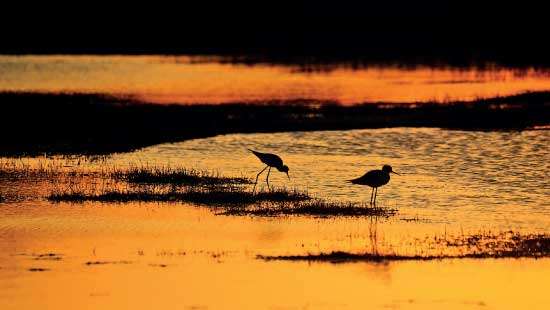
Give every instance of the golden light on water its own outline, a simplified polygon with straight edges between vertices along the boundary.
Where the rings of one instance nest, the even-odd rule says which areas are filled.
[[[60,309],[77,307],[114,309],[123,308],[148,309],[152,307],[215,308],[241,309],[302,307],[308,305],[313,308],[379,308],[396,307],[410,309],[456,309],[489,307],[501,309],[544,309],[549,301],[544,285],[550,269],[550,260],[454,260],[448,261],[338,264],[294,262],[265,262],[254,259],[255,253],[314,252],[333,247],[360,250],[368,246],[368,221],[350,219],[336,222],[311,219],[264,219],[219,217],[204,209],[182,205],[130,204],[124,206],[91,204],[80,206],[61,204],[52,206],[44,205],[22,217],[4,214],[0,221],[3,232],[0,255],[2,292],[0,298],[1,309],[27,309],[42,305]],[[342,232],[353,233],[355,245],[349,245],[348,240],[328,245],[327,240],[337,237],[348,239]],[[40,260],[31,254],[59,253],[61,260]],[[44,272],[28,272],[29,268],[45,268]]]
[[[0,56],[0,69],[3,73],[0,79],[0,91],[83,92],[93,92],[130,95],[148,101],[163,103],[215,103],[302,99],[335,100],[345,104],[377,101],[398,102],[469,100],[480,98],[508,95],[527,91],[550,90],[550,76],[547,71],[531,69],[511,69],[492,67],[485,69],[465,68],[461,69],[417,67],[413,69],[377,66],[353,70],[342,66],[329,71],[305,72],[296,67],[275,66],[262,64],[252,66],[217,62],[184,56],[174,57],[148,56]]]

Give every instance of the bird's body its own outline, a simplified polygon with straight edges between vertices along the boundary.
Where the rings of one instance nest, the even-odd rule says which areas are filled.
[[[270,167],[275,167],[275,168],[284,166],[283,165],[283,160],[277,155],[269,153],[263,153],[259,152],[249,149],[252,153],[260,159],[260,161]]]
[[[391,166],[387,165],[384,165],[381,170],[373,170],[369,171],[361,177],[354,179],[348,181],[353,184],[362,185],[366,185],[372,187],[371,198],[371,204],[376,203],[377,188],[382,186],[386,184],[390,181],[390,173],[398,174],[393,171]],[[374,194],[374,199],[372,198]]]
[[[283,160],[278,155],[269,153],[264,153],[256,151],[249,149],[253,154],[259,158],[262,163],[266,164],[266,167],[258,173],[256,179],[253,191],[254,191],[259,177],[267,168],[268,172],[266,179],[267,184],[269,189],[269,177],[271,168],[276,168],[278,171],[286,173],[290,181],[290,178],[288,174],[289,168],[283,164]]]
[[[381,170],[371,170],[364,175],[358,178],[349,181],[351,182],[351,183],[359,185],[367,185],[371,187],[376,188],[384,185],[388,183],[390,179],[389,173],[387,173]]]

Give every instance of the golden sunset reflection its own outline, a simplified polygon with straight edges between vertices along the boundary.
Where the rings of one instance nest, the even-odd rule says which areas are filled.
[[[159,103],[218,103],[304,99],[333,100],[346,104],[377,101],[392,102],[403,102],[464,100],[509,95],[527,91],[550,90],[550,76],[547,71],[531,69],[511,69],[489,66],[485,69],[437,67],[400,68],[393,66],[373,66],[354,70],[348,67],[339,67],[326,71],[301,71],[298,67],[260,64],[254,66],[218,62],[218,58],[206,58],[183,56],[174,57],[170,56],[0,56],[0,91],[77,92],[91,92],[130,96],[147,101]]]
[[[30,203],[16,207],[26,209],[25,216],[8,215],[4,207],[0,224],[2,228],[0,266],[2,291],[0,297],[2,309],[25,309],[40,304],[58,308],[126,308],[147,309],[178,304],[185,308],[227,308],[244,309],[311,306],[320,309],[373,307],[384,308],[389,306],[410,309],[457,309],[487,307],[510,309],[527,306],[531,309],[542,309],[549,301],[544,284],[550,265],[549,260],[461,260],[421,262],[365,263],[332,264],[296,262],[265,262],[254,259],[256,253],[283,252],[293,253],[335,249],[363,251],[369,248],[368,221],[351,219],[332,221],[309,219],[257,219],[216,216],[209,210],[183,205],[159,204],[132,204],[123,206],[91,204],[79,206],[67,204],[34,206]],[[420,236],[425,232],[401,228],[391,233],[392,227],[383,225],[380,233],[401,235],[412,233]],[[53,253],[60,255],[60,260],[37,259],[36,254]],[[30,273],[29,268],[42,268],[48,271]],[[104,262],[97,266],[87,262]]]

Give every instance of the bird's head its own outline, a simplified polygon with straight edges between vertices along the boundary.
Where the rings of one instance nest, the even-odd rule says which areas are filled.
[[[282,172],[286,173],[289,180],[290,180],[289,173],[288,174],[289,170],[288,166],[285,165],[281,165],[283,166],[276,168],[281,172]]]
[[[389,174],[390,173],[398,174],[399,176],[399,174],[393,171],[391,166],[389,165],[385,165],[382,167],[382,171],[383,171]]]

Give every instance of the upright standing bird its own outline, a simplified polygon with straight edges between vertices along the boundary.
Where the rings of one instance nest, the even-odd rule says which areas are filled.
[[[267,169],[269,168],[266,180],[269,189],[269,179],[270,171],[272,167],[277,169],[278,171],[286,173],[290,181],[290,178],[288,174],[289,168],[283,164],[283,160],[277,155],[269,153],[263,153],[259,152],[249,149],[251,152],[259,158],[261,162],[267,165],[264,169],[260,171],[257,175],[253,191],[254,193],[258,180],[259,176]]]
[[[390,173],[399,174],[393,171],[391,165],[384,165],[381,170],[373,170],[369,171],[364,175],[358,178],[350,180],[348,181],[354,184],[363,185],[367,185],[372,187],[371,197],[370,204],[376,204],[377,188],[386,184],[390,181]],[[372,198],[374,194],[374,199]]]

